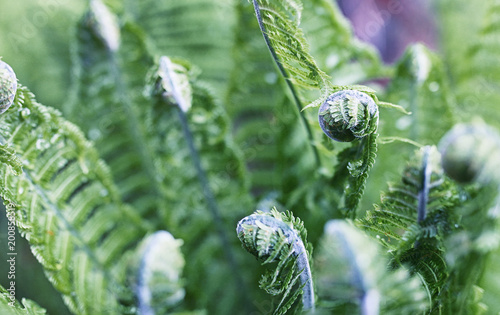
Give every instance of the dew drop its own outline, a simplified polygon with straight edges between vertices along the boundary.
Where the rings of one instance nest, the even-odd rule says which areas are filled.
[[[19,195],[22,195],[24,192],[24,188],[23,187],[19,187],[18,192]]]
[[[101,197],[105,197],[108,196],[109,193],[107,189],[101,189],[100,193]]]

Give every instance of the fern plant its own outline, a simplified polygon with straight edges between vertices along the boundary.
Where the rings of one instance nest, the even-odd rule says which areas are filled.
[[[438,50],[419,44],[410,45],[395,64],[384,64],[375,47],[356,38],[354,29],[335,0],[178,1],[88,0],[69,20],[56,19],[45,6],[48,21],[72,32],[70,42],[44,32],[24,51],[38,51],[54,69],[54,74],[41,67],[27,74],[18,53],[1,46],[0,74],[0,192],[6,211],[5,229],[0,230],[8,261],[2,263],[6,277],[0,276],[0,313],[5,314],[365,314],[495,314],[499,312],[500,202],[500,142],[497,103],[498,76],[495,55],[499,1],[476,2],[440,0],[434,4],[442,36]],[[55,308],[37,292],[25,295],[21,274],[31,267],[18,245],[22,238],[65,305]],[[17,23],[14,13],[0,22],[1,30]],[[37,47],[38,38],[50,38],[52,45]],[[467,24],[460,32],[478,40],[466,42],[456,30]],[[38,80],[30,74],[38,71],[52,80]],[[471,5],[476,9],[459,11],[450,7]],[[44,53],[59,48],[66,52],[63,56]],[[47,107],[37,99],[59,100]],[[62,71],[69,80],[55,79]],[[37,97],[25,85],[29,81]],[[51,95],[54,85],[62,89]],[[30,287],[42,287],[37,280]]]

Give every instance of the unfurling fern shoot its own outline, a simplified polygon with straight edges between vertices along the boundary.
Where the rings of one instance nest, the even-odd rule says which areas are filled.
[[[324,133],[331,139],[342,142],[350,142],[356,139],[360,139],[375,132],[378,126],[378,108],[373,99],[365,93],[354,90],[345,90],[331,94],[319,108],[319,123]]]
[[[0,60],[0,114],[4,113],[12,104],[14,100],[16,94],[17,88],[17,79],[15,74],[12,68],[6,63]]]
[[[479,181],[485,183],[491,181],[500,182],[500,178],[497,171],[500,165],[500,136],[497,131],[487,125],[479,124],[458,124],[447,133],[441,140],[439,144],[439,148],[442,155],[442,162],[443,168],[449,177],[460,183],[470,183],[474,181]]]
[[[324,133],[330,138],[336,141],[345,142],[353,142],[354,149],[350,149],[354,154],[354,161],[346,162],[350,177],[346,196],[345,205],[346,213],[354,218],[356,208],[361,198],[369,171],[375,160],[377,147],[376,143],[379,114],[377,103],[378,101],[373,93],[367,89],[370,95],[359,90],[344,90],[336,92],[330,95],[320,107],[318,116],[319,124]]]
[[[140,260],[137,272],[136,294],[138,302],[139,310],[139,315],[151,315],[155,314],[166,313],[172,308],[176,306],[184,298],[185,292],[182,286],[181,275],[184,264],[184,259],[180,250],[183,241],[175,239],[169,232],[163,231],[158,231],[144,239],[139,249],[139,254]]]
[[[257,211],[253,214],[242,219],[237,226],[238,237],[246,250],[255,256],[265,264],[278,262],[276,269],[265,274],[260,281],[260,287],[272,295],[283,295],[273,314],[285,314],[302,293],[302,310],[314,310],[314,294],[311,271],[309,263],[310,246],[306,241],[306,231],[301,220],[293,216],[291,212],[281,213],[274,208],[269,212]]]

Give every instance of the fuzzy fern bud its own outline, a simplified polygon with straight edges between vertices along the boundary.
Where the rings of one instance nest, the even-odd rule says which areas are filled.
[[[137,280],[136,293],[139,304],[139,314],[143,315],[162,314],[166,313],[169,309],[177,304],[184,298],[185,292],[180,279],[184,263],[184,259],[180,250],[183,241],[175,239],[170,233],[163,231],[159,231],[146,238],[139,249],[139,253],[140,259]]]
[[[90,4],[90,13],[88,22],[92,25],[97,36],[99,36],[103,42],[111,52],[117,51],[120,45],[120,29],[117,17],[115,16],[101,0],[92,0]]]
[[[500,137],[495,130],[485,125],[459,124],[450,130],[441,140],[439,146],[442,157],[442,162],[443,168],[448,176],[458,182],[463,183],[469,183],[477,180],[485,182],[489,181],[493,179],[499,180],[498,169],[500,165]]]
[[[342,142],[350,142],[356,139],[362,138],[376,131],[378,126],[378,108],[373,98],[365,93],[355,90],[344,90],[331,94],[319,108],[319,123],[324,133],[331,139]]]
[[[301,293],[303,310],[314,310],[314,294],[311,271],[309,263],[309,254],[306,241],[306,232],[302,222],[298,218],[294,218],[291,212],[284,213],[278,212],[275,208],[268,212],[257,211],[253,214],[242,219],[237,226],[238,237],[247,251],[255,256],[265,264],[277,262],[276,270],[263,276],[260,282],[260,287],[264,289],[271,295],[283,295],[279,304],[273,314],[285,314]]]
[[[6,63],[0,60],[0,114],[4,113],[12,104],[14,100],[16,94],[17,88],[17,79],[15,74],[12,68]]]

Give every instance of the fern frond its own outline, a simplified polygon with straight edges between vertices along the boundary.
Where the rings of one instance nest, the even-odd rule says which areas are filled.
[[[329,79],[327,75],[318,68],[312,56],[309,55],[308,48],[302,31],[299,27],[302,5],[300,1],[292,0],[266,1],[253,0],[253,3],[259,24],[267,45],[283,76],[298,85],[311,88],[323,88],[328,86]]]
[[[210,87],[193,76],[189,63],[162,57],[158,66],[153,67],[147,89],[153,94],[149,96],[153,106],[147,117],[153,127],[151,136],[155,145],[155,154],[159,159],[157,166],[158,173],[163,174],[163,183],[169,205],[174,209],[187,209],[183,211],[167,211],[163,215],[167,220],[171,231],[186,241],[184,248],[190,257],[186,265],[186,273],[192,275],[186,286],[186,300],[203,295],[206,299],[189,302],[199,307],[208,307],[210,312],[223,313],[230,312],[242,303],[249,304],[248,295],[238,290],[244,283],[244,274],[240,271],[241,265],[240,255],[235,253],[236,244],[232,244],[228,235],[229,226],[228,222],[232,222],[251,205],[253,201],[250,195],[240,152],[230,135],[229,124],[225,111],[215,98]],[[209,301],[217,296],[222,288],[234,293],[224,296],[226,303],[215,305]],[[207,260],[220,267],[217,271],[213,270],[210,275],[196,274],[207,265]],[[229,268],[232,272],[234,281],[229,284],[223,280]],[[183,187],[182,191],[176,191],[176,187]],[[182,103],[191,105],[181,107]]]
[[[272,314],[285,314],[299,296],[302,295],[302,310],[314,311],[315,302],[311,271],[309,263],[311,248],[306,241],[306,231],[301,220],[294,217],[291,212],[281,213],[274,209],[268,213],[257,211],[251,215],[246,217],[238,222],[237,229],[238,237],[247,251],[255,256],[264,264],[272,263],[278,261],[275,271],[265,274],[260,281],[260,287],[264,289],[271,295],[282,295],[279,303]]]
[[[99,29],[95,24],[95,11],[92,6],[78,25],[78,39],[74,61],[76,78],[72,93],[72,102],[64,109],[66,117],[76,122],[93,142],[103,158],[109,165],[125,202],[132,204],[145,217],[155,216],[156,211],[165,212],[164,194],[155,165],[153,151],[150,147],[151,140],[143,123],[145,110],[139,111],[135,105],[147,103],[142,93],[147,72],[154,60],[149,56],[141,31],[131,23],[125,23],[119,30],[119,46],[110,51]],[[104,8],[112,19],[118,19],[105,6]]]
[[[184,259],[180,249],[183,242],[174,238],[171,234],[165,231],[158,231],[144,239],[137,252],[132,272],[136,274],[135,281],[135,290],[138,302],[139,312],[142,315],[157,314],[165,314],[171,311],[184,297],[185,293],[181,277],[182,270],[184,266]]]
[[[3,145],[7,145],[15,151],[23,165],[23,172],[17,176],[5,163],[0,169],[1,193],[5,203],[15,208],[17,227],[30,243],[32,252],[45,269],[46,274],[56,289],[63,294],[65,302],[72,311],[79,314],[92,314],[104,312],[126,312],[126,308],[120,304],[122,300],[127,300],[128,289],[124,287],[120,271],[125,262],[115,264],[116,260],[135,245],[135,240],[151,228],[136,215],[130,207],[122,203],[107,166],[98,158],[98,154],[76,126],[63,119],[57,111],[40,105],[25,87],[20,87],[13,106],[0,117],[2,125],[0,136]]]
[[[397,65],[396,72],[388,90],[388,98],[394,103],[403,105],[404,109],[411,113],[411,115],[397,118],[388,113],[383,130],[397,130],[399,136],[405,137],[423,144],[433,145],[453,126],[457,118],[454,110],[455,102],[454,96],[450,90],[448,79],[443,64],[439,58],[420,43],[409,47]]]
[[[500,153],[500,137],[499,132],[483,123],[478,123],[467,125],[461,124],[456,126],[445,135],[440,144],[440,148],[443,154],[443,165],[447,174],[451,177],[465,184],[476,183],[476,185],[466,185],[463,205],[458,212],[462,217],[461,224],[463,230],[450,236],[446,239],[447,255],[447,262],[451,267],[450,283],[453,289],[462,291],[460,298],[450,303],[449,308],[455,312],[470,312],[478,308],[484,308],[484,304],[476,298],[477,288],[476,284],[489,284],[485,279],[481,280],[482,274],[494,277],[498,277],[494,269],[484,269],[489,259],[488,254],[498,251],[500,244],[500,238],[498,237],[500,200],[499,186],[500,180],[496,167]],[[495,292],[496,286],[488,286],[484,288],[490,296]],[[499,309],[496,304],[492,310]]]
[[[385,69],[379,56],[374,47],[357,39],[354,34],[352,27],[335,2],[326,0],[303,1],[304,8],[302,18],[301,26],[308,40],[311,54],[314,56],[318,66],[331,76],[334,83],[341,85],[362,83],[373,77],[382,76],[388,73],[388,69]]]
[[[500,78],[498,74],[498,64],[495,58],[498,47],[498,37],[500,33],[500,15],[498,10],[499,4],[497,0],[490,0],[468,7],[470,3],[466,2],[459,4],[467,14],[456,13],[447,17],[451,22],[444,25],[447,35],[446,49],[447,53],[446,60],[450,64],[449,69],[454,78],[457,103],[459,110],[456,111],[461,121],[466,122],[470,121],[470,117],[480,116],[490,125],[500,128],[498,117],[497,104],[499,100],[498,89],[500,85]],[[456,23],[453,32],[451,32],[450,23]],[[457,32],[457,25],[465,25]],[[471,38],[471,41],[463,41],[463,38]]]
[[[46,310],[41,307],[34,302],[30,300],[23,298],[20,304],[14,297],[12,300],[12,296],[9,291],[4,288],[0,285],[0,313],[7,315],[40,315],[47,314]],[[14,290],[15,293],[15,287]]]
[[[409,276],[407,272],[401,270],[394,272],[386,269],[385,257],[380,258],[381,254],[376,243],[346,221],[332,220],[327,223],[315,263],[318,291],[320,300],[319,309],[337,313],[382,314],[396,314],[407,313],[416,313],[423,310],[427,307],[426,298],[423,287],[418,278]]]
[[[153,46],[151,52],[157,55],[167,55],[176,58],[185,58],[201,68],[200,79],[209,82],[214,88],[220,98],[226,92],[229,75],[232,68],[231,50],[233,43],[233,31],[236,21],[235,3],[230,0],[215,1],[203,0],[188,0],[181,2],[172,0],[162,1],[151,1],[126,1],[125,13],[133,17],[134,22],[144,30]]]

